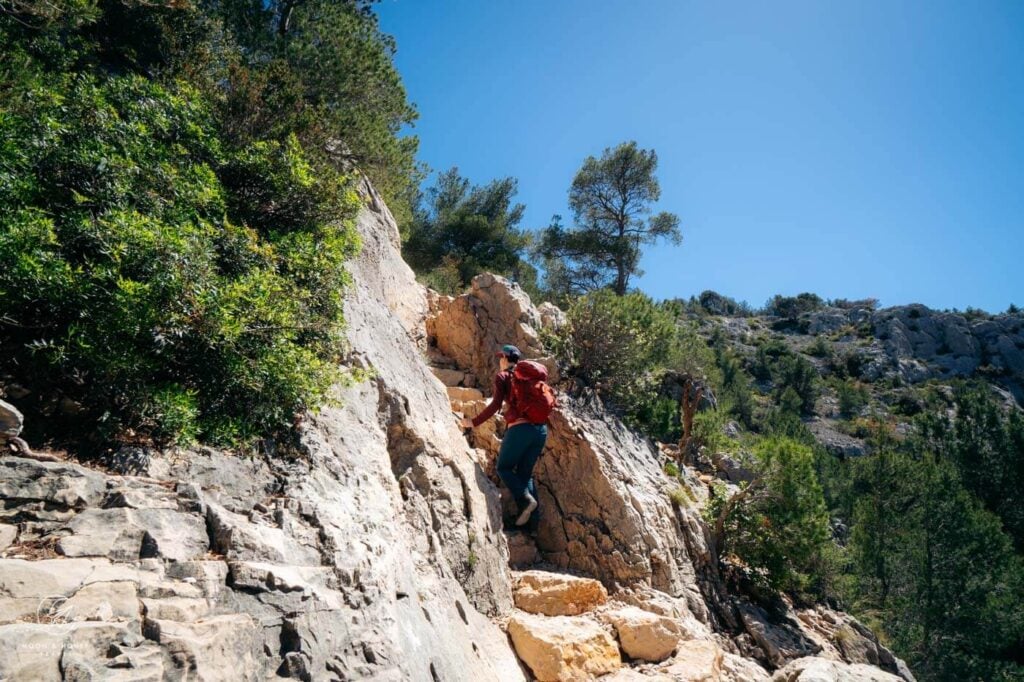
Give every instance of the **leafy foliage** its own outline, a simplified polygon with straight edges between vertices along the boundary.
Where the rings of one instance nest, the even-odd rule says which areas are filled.
[[[666,394],[662,381],[667,372],[703,377],[713,386],[720,381],[711,350],[692,328],[678,324],[672,311],[643,294],[635,293],[619,296],[606,288],[576,299],[567,312],[568,324],[553,341],[553,347],[567,366],[567,373],[587,385],[595,387],[623,410],[628,420],[654,437],[668,440],[680,437],[679,400]]]
[[[435,186],[427,192],[428,199],[418,207],[404,247],[404,254],[410,265],[444,293],[456,293],[467,285],[474,276],[485,271],[510,276],[531,286],[535,284],[536,271],[522,259],[529,242],[528,235],[517,228],[525,208],[522,204],[512,204],[518,187],[513,177],[496,180],[483,187],[473,186],[453,168],[439,175]]]
[[[700,307],[709,314],[713,315],[730,316],[740,316],[745,317],[750,316],[752,312],[749,305],[744,302],[737,302],[735,299],[711,290],[705,290],[699,296],[697,300]]]
[[[775,296],[766,303],[764,311],[766,314],[794,320],[804,313],[816,311],[824,307],[826,302],[815,294],[805,292],[793,297]]]
[[[794,353],[783,343],[777,340],[770,340],[758,346],[752,370],[755,376],[761,379],[769,379],[773,382],[776,401],[783,410],[795,414],[809,414],[813,412],[819,391],[819,384],[817,371],[807,359]]]
[[[965,488],[980,500],[985,507],[1000,518],[1018,550],[1024,549],[1024,417],[1019,410],[1008,410],[998,402],[991,388],[981,383],[962,383],[956,386],[951,399],[952,416],[945,411],[947,406],[942,401],[919,418],[920,448],[934,453],[957,468]]]
[[[715,524],[720,555],[735,554],[750,568],[752,579],[768,588],[795,592],[807,590],[820,566],[830,538],[827,512],[821,488],[817,480],[812,449],[790,439],[774,438],[763,441],[757,449],[757,478],[733,498],[727,498],[722,491],[717,492],[708,508],[709,519]]]
[[[918,459],[911,453],[883,450],[858,464],[856,486],[861,494],[855,506],[852,546],[857,568],[856,605],[861,610],[881,612],[893,644],[923,679],[1018,679],[1021,671],[1015,660],[1024,632],[1020,606],[1024,597],[1024,568],[996,517],[983,509],[979,501],[967,492],[953,463],[927,455]]]
[[[714,361],[721,375],[721,389],[719,399],[719,409],[731,414],[750,429],[755,425],[755,402],[751,385],[751,379],[745,370],[742,361],[729,347],[722,333],[712,336],[711,344],[714,356]]]
[[[359,201],[335,163],[315,148],[297,120],[285,121],[268,136],[237,134],[237,118],[249,111],[219,88],[230,82],[223,71],[244,59],[212,9],[189,5],[151,5],[113,1],[99,4],[16,4],[0,13],[5,55],[0,84],[0,341],[4,354],[3,379],[29,388],[29,428],[45,430],[32,437],[60,435],[60,429],[93,432],[101,440],[148,437],[166,443],[197,439],[230,442],[287,430],[296,411],[319,404],[341,375],[337,365],[345,352],[341,294],[349,279],[342,264],[358,247],[350,222]]]
[[[866,386],[859,382],[847,380],[841,380],[836,383],[836,387],[840,412],[843,416],[850,417],[857,416],[868,403],[870,398],[870,395]]]
[[[394,40],[382,33],[368,2],[348,0],[225,0],[204,3],[205,10],[222,24],[240,47],[227,55],[227,67],[223,82],[227,88],[218,94],[227,137],[240,146],[257,139],[277,138],[294,132],[307,149],[330,149],[330,158],[344,169],[354,165],[371,178],[401,226],[411,222],[417,189],[424,173],[414,160],[419,141],[413,136],[400,136],[400,132],[417,118],[392,61],[395,50]]]

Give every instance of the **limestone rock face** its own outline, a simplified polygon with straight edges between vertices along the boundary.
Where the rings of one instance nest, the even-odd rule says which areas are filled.
[[[678,654],[663,671],[669,679],[680,682],[719,682],[722,678],[723,652],[715,643],[707,641],[691,641],[680,644]]]
[[[631,658],[654,662],[659,662],[669,657],[677,648],[683,630],[676,620],[634,607],[624,607],[605,613],[605,618],[615,627],[622,650]]]
[[[822,651],[822,646],[811,637],[799,626],[799,622],[771,622],[763,610],[753,604],[744,604],[739,609],[744,627],[751,637],[765,654],[769,662],[775,667],[781,667],[793,659],[815,655]]]
[[[602,584],[596,580],[561,574],[557,574],[540,571],[527,571],[516,576],[514,599],[516,607],[530,613],[551,616],[572,616],[590,611],[607,602],[607,592]]]
[[[563,396],[561,408],[552,413],[546,450],[534,468],[541,508],[538,547],[544,557],[555,565],[595,576],[611,589],[644,583],[674,596],[697,594],[695,571],[669,498],[663,489],[665,482],[656,450],[597,407]]]
[[[536,543],[542,557],[557,567],[581,572],[601,580],[609,589],[642,583],[677,596],[686,593],[699,600],[694,571],[667,495],[662,490],[664,479],[657,451],[597,404],[563,395],[550,420],[547,445],[534,471],[540,497],[540,526]],[[494,275],[486,274],[474,278],[470,292],[457,298],[437,298],[427,323],[429,341],[459,367],[475,376],[477,385],[489,387],[497,366],[493,351],[508,342],[518,346],[527,357],[555,367],[540,343],[538,331],[544,324],[544,315],[532,306],[526,294],[516,285]],[[484,447],[495,454],[498,440],[484,436]],[[558,325],[558,316],[548,309],[546,316],[550,325]]]
[[[891,652],[878,642],[877,637],[864,625],[848,614],[836,611],[820,606],[813,609],[802,609],[795,613],[803,631],[821,647],[825,657],[853,664],[863,664],[875,666],[894,674],[906,675],[905,669],[901,671],[902,662],[895,658]]]
[[[545,354],[538,333],[542,323],[541,317],[522,288],[500,277],[486,273],[472,279],[470,293],[466,296],[438,298],[426,327],[428,335],[442,353],[453,360],[460,367],[479,377],[490,377],[498,367],[494,354],[505,344],[516,345],[528,358],[536,358]]]
[[[848,664],[817,657],[806,657],[794,661],[783,668],[775,672],[771,678],[771,682],[900,682],[901,678],[874,667],[862,664]]]
[[[933,378],[969,377],[984,363],[990,364],[993,369],[1006,371],[1009,384],[1021,398],[1020,386],[1024,378],[1024,317],[1021,313],[994,315],[987,319],[972,321],[960,313],[935,311],[917,303],[875,311],[860,308],[844,309],[832,308],[804,314],[801,319],[811,334],[829,333],[849,325],[868,325],[877,342],[859,353],[865,361],[865,374],[874,381],[886,376],[896,377],[914,383]]]
[[[299,456],[267,453],[241,457],[208,448],[163,452],[137,449],[111,459],[108,473],[66,462],[46,463],[18,457],[0,457],[0,518],[5,546],[0,560],[0,679],[258,679],[503,680],[525,679],[506,634],[491,619],[512,609],[511,579],[496,490],[481,469],[450,411],[448,394],[422,358],[427,297],[398,253],[398,229],[371,187],[363,185],[367,206],[356,220],[364,250],[350,265],[354,285],[345,294],[352,363],[370,370],[372,378],[338,390],[338,404],[304,419]]]
[[[536,679],[541,682],[588,680],[603,674],[612,672],[620,667],[621,661],[618,648],[610,635],[593,621],[583,618],[563,616],[548,618],[526,614],[517,614],[509,622],[508,630],[519,656],[529,667]]]

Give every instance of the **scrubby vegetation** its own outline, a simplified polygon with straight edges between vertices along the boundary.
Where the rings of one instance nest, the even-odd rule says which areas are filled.
[[[693,420],[690,444],[702,466],[711,467],[723,456],[744,456],[753,480],[730,490],[718,483],[705,513],[714,530],[717,556],[759,599],[782,591],[798,601],[830,600],[859,615],[925,679],[1021,680],[1024,643],[1021,489],[1024,466],[1024,418],[1019,409],[1005,407],[986,383],[909,387],[895,381],[863,379],[864,356],[848,347],[834,348],[822,334],[801,353],[782,335],[763,329],[745,350],[729,339],[700,302],[672,301],[658,304],[637,293],[621,297],[603,289],[577,299],[569,311],[570,324],[560,346],[570,374],[599,389],[637,428],[662,441],[676,443],[682,434],[681,390],[666,377],[693,375],[715,400],[703,401]],[[830,410],[839,432],[868,440],[867,456],[841,459],[829,453],[810,429],[821,409]],[[675,506],[690,506],[678,489],[668,493]],[[725,434],[730,419],[745,431],[739,438]],[[677,476],[680,468],[671,461],[665,471]],[[716,308],[718,298],[705,297]]]
[[[6,4],[0,12],[0,39],[5,48],[0,77],[0,342],[3,352],[2,383],[19,386],[33,439],[89,433],[97,446],[116,440],[152,439],[165,444],[201,440],[230,443],[287,432],[296,411],[319,404],[339,378],[344,346],[341,294],[348,280],[343,265],[358,247],[350,222],[358,205],[352,163],[371,176],[399,211],[414,184],[414,138],[398,138],[397,129],[414,116],[390,61],[392,47],[363,2],[145,4],[113,0],[106,2]]]
[[[622,410],[628,422],[663,439],[679,439],[682,427],[678,398],[672,394],[682,389],[679,382],[686,377],[717,386],[717,372],[710,349],[692,328],[679,324],[669,308],[655,303],[641,292],[620,296],[607,289],[600,289],[575,300],[567,310],[568,324],[550,343],[566,364],[568,373],[584,385],[594,388]]]
[[[475,187],[454,168],[439,175],[434,186],[428,190],[415,212],[403,250],[406,260],[432,288],[447,294],[460,293],[475,275],[485,271],[508,276],[522,284],[531,292],[536,292],[536,271],[524,258],[531,239],[519,226],[525,206],[513,203],[518,183],[512,178],[496,180],[483,187]]]
[[[789,438],[767,438],[757,448],[757,478],[732,496],[719,487],[706,510],[707,519],[712,526],[719,558],[734,553],[744,562],[754,580],[766,587],[801,594],[807,591],[822,568],[820,564],[830,539],[828,515],[823,494],[814,469],[814,458],[811,448]]]

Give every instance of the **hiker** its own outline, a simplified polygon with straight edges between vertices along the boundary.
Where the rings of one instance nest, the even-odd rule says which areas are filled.
[[[500,371],[495,375],[491,401],[476,418],[465,418],[460,422],[463,428],[472,428],[480,425],[496,413],[504,402],[508,404],[504,414],[507,424],[497,460],[497,473],[515,499],[519,514],[515,522],[517,526],[525,526],[538,505],[536,489],[532,477],[532,470],[545,445],[547,434],[547,418],[555,403],[554,392],[543,382],[547,377],[547,369],[539,363],[523,360],[519,349],[512,345],[505,345],[498,351]]]

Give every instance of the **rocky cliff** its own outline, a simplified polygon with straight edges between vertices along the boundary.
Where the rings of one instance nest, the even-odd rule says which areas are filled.
[[[105,463],[45,462],[9,455],[0,460],[0,680],[254,680],[278,677],[311,680],[580,680],[603,676],[610,680],[892,680],[913,678],[868,630],[847,615],[819,608],[770,614],[726,590],[710,562],[699,505],[706,496],[706,483],[687,471],[693,507],[673,507],[659,451],[616,421],[594,398],[564,396],[536,474],[542,500],[537,536],[503,532],[504,508],[492,465],[502,429],[500,421],[465,438],[452,411],[474,414],[483,407],[496,344],[509,341],[552,366],[539,337],[543,326],[560,324],[560,313],[549,306],[535,307],[518,288],[494,276],[481,276],[467,295],[448,299],[424,291],[400,257],[397,226],[371,187],[363,186],[366,206],[357,220],[363,243],[346,304],[352,365],[365,369],[368,378],[337,390],[337,402],[301,423],[297,452],[228,453],[208,448],[166,451],[124,449]]]

